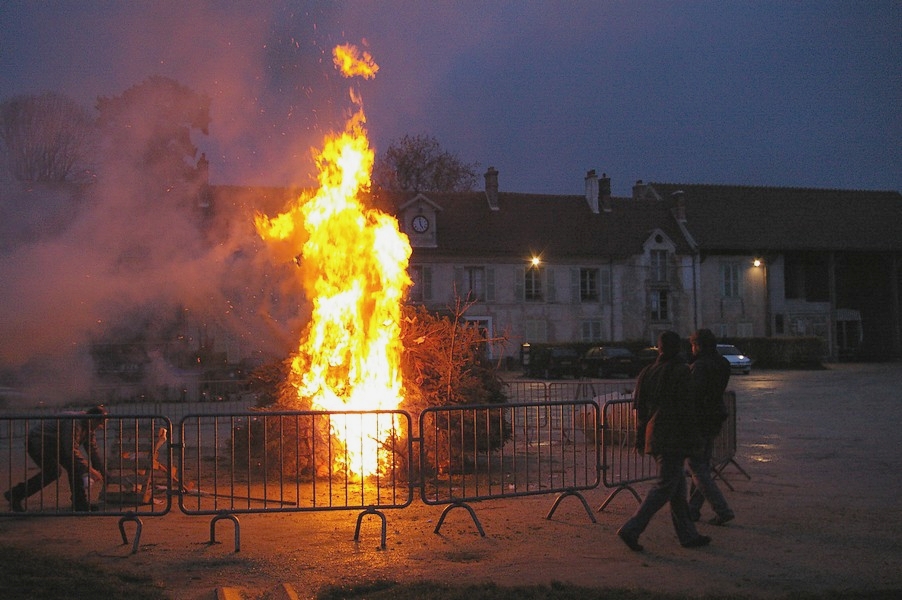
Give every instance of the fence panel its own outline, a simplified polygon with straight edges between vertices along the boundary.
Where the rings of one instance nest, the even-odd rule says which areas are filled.
[[[596,440],[597,422],[597,406],[592,402],[563,403],[535,402],[464,407],[435,407],[427,409],[420,415],[421,446],[420,450],[421,498],[427,504],[442,504],[590,489],[598,485],[599,460]]]
[[[187,514],[251,513],[390,508],[399,508],[409,505],[413,497],[413,487],[407,472],[412,449],[409,414],[399,411],[357,411],[341,412],[307,411],[261,412],[220,415],[187,415],[180,423],[180,509]]]
[[[513,403],[533,402],[546,401],[548,397],[547,383],[538,381],[510,381],[504,383],[507,390],[507,394],[508,402]]]
[[[109,415],[104,418],[105,427],[97,428],[95,435],[98,456],[92,458],[88,441],[86,417],[82,412],[49,416],[0,416],[0,482],[11,511],[0,515],[55,516],[119,515],[140,516],[163,515],[171,509],[171,489],[172,459],[169,442],[173,426],[167,418],[157,415]],[[94,481],[87,473],[91,468],[104,475],[103,481]],[[82,466],[79,456],[83,458],[88,468]]]
[[[584,380],[579,381],[557,382],[549,384],[547,400],[561,402],[595,400],[600,406],[605,399],[625,397],[631,397],[636,380],[626,380],[622,382],[607,382]]]

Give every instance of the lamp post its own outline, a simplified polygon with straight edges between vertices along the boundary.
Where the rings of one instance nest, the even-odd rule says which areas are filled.
[[[768,274],[767,265],[765,259],[757,256],[753,261],[753,267],[762,269],[762,274],[764,297],[765,332],[765,337],[771,337],[770,302],[768,284]]]

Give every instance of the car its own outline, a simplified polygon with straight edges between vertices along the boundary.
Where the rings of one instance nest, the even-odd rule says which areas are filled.
[[[532,377],[548,379],[555,379],[567,376],[577,378],[580,373],[580,355],[574,348],[566,346],[549,346],[547,347],[533,347],[530,353],[529,362],[527,369],[527,374]]]
[[[637,351],[636,354],[638,366],[640,371],[645,367],[655,362],[659,355],[659,349],[655,346],[650,346]]]
[[[735,373],[750,374],[751,370],[752,360],[741,352],[736,346],[727,344],[718,344],[716,348],[718,353],[725,357],[730,363],[731,371]]]
[[[581,375],[588,377],[608,378],[614,375],[624,375],[628,377],[635,377],[639,370],[639,362],[635,354],[627,348],[610,346],[596,346],[587,350],[580,360]]]

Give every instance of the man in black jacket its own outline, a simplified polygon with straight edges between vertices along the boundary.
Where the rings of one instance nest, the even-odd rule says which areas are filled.
[[[637,380],[634,395],[634,404],[637,420],[637,450],[655,456],[658,468],[658,479],[635,513],[616,533],[631,550],[640,551],[644,548],[638,541],[654,514],[669,502],[672,521],[681,545],[688,548],[704,546],[711,542],[710,537],[699,535],[689,513],[684,465],[688,457],[699,451],[701,440],[698,435],[696,417],[690,390],[690,376],[689,367],[680,355],[680,338],[674,331],[665,331],[658,338],[659,355],[655,363],[643,369]]]
[[[734,514],[712,476],[711,464],[714,441],[728,415],[723,397],[730,377],[730,363],[716,351],[716,338],[710,329],[700,329],[690,337],[693,354],[693,360],[690,366],[690,381],[698,415],[699,432],[703,441],[701,452],[693,454],[688,461],[688,466],[692,479],[689,502],[690,515],[694,521],[699,520],[702,506],[707,498],[715,513],[715,517],[708,522],[721,526],[734,519]]]
[[[9,501],[13,512],[25,512],[23,501],[58,479],[63,469],[67,472],[72,499],[73,510],[83,512],[95,510],[88,500],[88,480],[101,482],[104,478],[103,467],[104,463],[99,453],[96,438],[96,430],[105,426],[107,411],[103,406],[96,406],[83,413],[68,413],[66,418],[44,419],[29,431],[27,441],[28,454],[42,471],[4,493],[4,497]],[[81,418],[72,418],[77,414]]]

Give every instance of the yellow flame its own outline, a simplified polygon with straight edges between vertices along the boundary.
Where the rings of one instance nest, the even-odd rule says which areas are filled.
[[[346,77],[359,76],[369,79],[373,78],[378,71],[379,67],[375,62],[369,52],[360,50],[355,46],[348,44],[335,47],[333,51],[333,59],[334,63]]]
[[[293,245],[293,256],[300,256],[299,275],[313,307],[311,319],[301,339],[292,367],[299,382],[298,397],[312,400],[313,409],[339,411],[395,410],[401,401],[403,384],[400,369],[402,346],[400,340],[401,300],[411,282],[406,270],[411,250],[407,236],[400,232],[395,218],[375,210],[367,210],[358,199],[359,193],[369,187],[374,155],[366,135],[364,114],[357,95],[351,94],[358,110],[348,119],[343,132],[327,137],[316,159],[319,187],[314,194],[301,196],[281,214],[271,218],[259,214],[255,221],[258,233],[267,241]],[[337,427],[333,418],[333,436],[341,436],[345,450],[340,467],[352,474],[367,475],[378,472],[379,447],[385,442],[393,421],[382,417],[379,432],[375,432],[375,419],[349,419]],[[378,68],[367,53],[361,53],[350,45],[335,48],[335,62],[345,76],[372,76]]]

